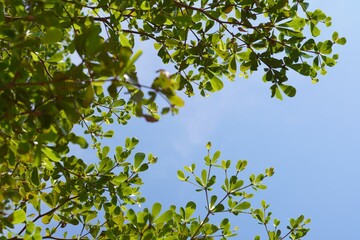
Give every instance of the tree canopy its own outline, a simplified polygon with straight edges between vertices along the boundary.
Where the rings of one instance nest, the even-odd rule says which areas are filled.
[[[103,126],[114,124],[126,125],[133,116],[143,118],[148,122],[157,122],[163,114],[176,114],[185,103],[178,92],[191,96],[199,92],[203,96],[222,89],[224,77],[232,81],[239,75],[246,78],[254,71],[263,71],[263,81],[270,84],[271,96],[282,100],[284,94],[289,97],[295,96],[297,90],[288,83],[289,72],[293,71],[305,76],[314,82],[318,81],[318,73],[325,74],[327,67],[335,66],[338,55],[331,52],[334,44],[344,45],[346,40],[335,31],[329,40],[320,37],[320,25],[331,26],[331,18],[320,10],[309,10],[309,4],[302,0],[230,0],[224,1],[188,0],[1,0],[0,5],[0,44],[2,51],[0,58],[0,164],[0,231],[1,239],[90,239],[211,239],[216,237],[227,239],[235,234],[227,217],[219,223],[210,222],[214,213],[249,214],[264,226],[269,239],[299,239],[306,235],[308,221],[302,216],[291,220],[286,231],[279,230],[280,221],[272,218],[265,200],[260,209],[252,208],[250,201],[254,193],[250,190],[265,189],[264,179],[273,175],[274,170],[269,168],[263,173],[250,175],[248,181],[241,179],[238,174],[245,169],[248,161],[240,160],[234,164],[230,161],[220,160],[220,151],[211,151],[211,143],[206,144],[208,153],[204,159],[205,168],[197,172],[195,164],[178,171],[178,179],[193,184],[206,195],[206,214],[201,217],[192,217],[197,206],[192,200],[184,207],[172,206],[164,211],[160,202],[150,208],[140,209],[134,207],[146,201],[140,192],[141,174],[158,160],[153,154],[145,154],[134,150],[139,140],[133,137],[126,138],[124,145],[112,149],[102,144],[102,138],[112,138],[115,132]],[[158,70],[158,76],[151,82],[137,77],[136,62],[142,51],[134,51],[136,45],[141,46],[142,41],[151,41],[163,63],[173,65],[174,73]],[[98,162],[90,163],[74,155],[70,150],[70,144],[76,144],[83,148],[96,148]],[[225,180],[218,187],[216,170],[225,172]],[[74,126],[82,127],[84,134],[76,134]],[[223,191],[223,195],[212,194],[212,188]],[[149,66],[149,71],[156,71],[160,66]],[[167,104],[159,104],[159,98]],[[270,229],[270,223],[276,227]]]

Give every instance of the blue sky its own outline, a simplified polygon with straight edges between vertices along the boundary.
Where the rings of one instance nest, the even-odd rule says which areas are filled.
[[[297,88],[297,95],[293,98],[286,98],[282,101],[270,98],[269,85],[262,83],[260,74],[254,74],[247,80],[238,78],[234,83],[227,81],[223,90],[206,98],[196,96],[186,100],[186,104],[177,116],[164,116],[159,123],[150,124],[141,119],[132,119],[127,126],[117,126],[115,138],[111,142],[112,147],[122,144],[127,136],[140,138],[140,143],[136,150],[157,155],[160,161],[144,175],[144,184],[142,191],[148,202],[147,207],[158,200],[167,204],[185,205],[187,201],[194,200],[204,204],[204,195],[195,192],[193,187],[177,180],[176,171],[194,162],[200,167],[206,154],[205,143],[212,141],[214,150],[221,150],[223,159],[246,159],[250,162],[248,174],[253,172],[257,173],[270,166],[275,167],[276,175],[265,181],[269,189],[259,192],[253,206],[259,206],[260,200],[264,199],[271,205],[270,209],[275,217],[279,218],[284,226],[288,218],[302,214],[312,219],[311,230],[306,239],[356,239],[358,226],[358,218],[360,211],[358,204],[360,193],[358,173],[360,166],[360,107],[360,83],[358,78],[359,64],[357,57],[360,53],[358,39],[360,39],[359,17],[360,1],[351,0],[343,1],[309,1],[311,9],[319,8],[329,15],[333,17],[333,26],[323,31],[323,35],[330,38],[333,31],[337,31],[348,39],[345,47],[336,47],[335,51],[341,55],[337,65],[329,70],[326,76],[321,77],[320,82],[315,85],[308,79],[295,74],[291,75],[290,83]],[[145,52],[137,63],[139,79],[154,79],[156,75],[155,70],[162,68],[171,70],[156,58],[151,46],[144,44],[137,46]],[[264,229],[253,220],[247,221],[250,216],[233,219],[233,224],[240,227],[239,235],[246,239],[252,239],[255,234],[264,234]],[[199,204],[199,210],[204,208]]]

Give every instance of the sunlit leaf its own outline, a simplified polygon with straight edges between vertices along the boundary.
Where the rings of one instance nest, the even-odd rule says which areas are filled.
[[[168,221],[172,218],[173,214],[173,211],[172,210],[168,210],[162,214],[157,218],[154,221],[155,224],[161,224]]]
[[[55,162],[59,162],[61,158],[61,155],[60,157],[59,153],[48,147],[43,147],[41,150],[49,159]]]
[[[26,219],[26,214],[24,210],[20,209],[17,210],[12,213],[12,219],[11,223],[14,224],[18,224],[24,222]]]

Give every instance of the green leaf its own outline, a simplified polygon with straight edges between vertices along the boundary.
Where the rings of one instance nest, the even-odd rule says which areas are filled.
[[[30,54],[32,58],[35,62],[38,62],[39,61],[39,57],[37,56],[38,55],[33,52],[30,52]]]
[[[118,186],[129,178],[128,177],[126,174],[122,173],[121,172],[118,176],[114,177],[111,181],[114,185]]]
[[[210,210],[214,207],[217,199],[217,197],[218,196],[215,195],[211,196],[210,201],[210,207],[209,205]]]
[[[101,153],[102,157],[103,160],[106,156],[107,156],[110,151],[110,147],[108,146],[104,146]]]
[[[270,97],[274,97],[274,95],[277,99],[282,100],[283,100],[282,95],[277,85],[275,84],[270,87],[270,88],[272,92],[272,96]]]
[[[115,83],[114,85],[113,82],[107,89],[109,94],[112,98],[116,99],[118,94],[117,92],[117,88]]]
[[[318,20],[316,21],[321,21],[326,19],[326,15],[321,11],[323,10],[317,9],[312,13],[312,18]]]
[[[54,165],[51,161],[50,162],[48,158],[42,158],[41,160],[42,164],[46,169],[51,171],[52,169],[53,171]]]
[[[142,54],[142,50],[138,50],[131,58],[127,63],[125,67],[122,71],[124,74],[128,72],[129,69],[133,67],[134,63],[139,59]]]
[[[346,44],[346,38],[344,37],[340,38],[336,41],[337,44],[344,45]]]
[[[234,55],[230,58],[229,65],[229,69],[231,73],[236,73],[237,71],[236,56]]]
[[[94,170],[95,166],[94,164],[90,164],[86,169],[85,172],[87,174]]]
[[[17,210],[12,213],[12,219],[11,223],[14,224],[18,224],[24,222],[26,219],[26,214],[24,210],[20,209]]]
[[[105,132],[103,136],[107,138],[112,138],[114,134],[114,131],[112,130],[107,131],[106,134]]]
[[[134,159],[134,166],[135,170],[139,170],[138,169],[144,160],[146,156],[144,153],[140,152],[139,152],[135,154]]]
[[[296,94],[296,89],[293,87],[289,85],[281,84],[280,83],[280,87],[285,94],[289,97],[294,97]]]
[[[332,67],[336,65],[336,61],[330,57],[322,56],[321,56],[327,66]]]
[[[126,216],[129,221],[135,225],[137,225],[136,216],[136,214],[133,209],[129,209],[126,213]]]
[[[332,35],[332,39],[334,43],[335,42],[337,41],[339,36],[338,32],[335,31]]]
[[[47,58],[46,62],[53,63],[58,63],[62,60],[64,59],[63,53],[61,52],[57,53],[56,53],[48,59]]]
[[[160,212],[162,207],[163,206],[159,203],[155,203],[152,208],[152,211],[151,212],[153,217],[156,218]]]
[[[184,172],[180,170],[177,171],[177,176],[179,180],[183,181],[187,180],[186,179]]]
[[[245,169],[247,165],[247,161],[245,160],[239,160],[236,165],[236,170],[240,172],[244,170]]]
[[[31,182],[35,185],[37,186],[40,185],[40,181],[38,173],[38,169],[37,168],[33,168],[31,172]]]
[[[139,173],[140,172],[146,171],[149,167],[147,163],[145,163],[141,165],[138,169]]]
[[[50,223],[52,218],[53,218],[53,214],[49,215],[45,215],[43,218],[42,216],[42,220],[41,218],[43,224],[49,224]]]
[[[175,17],[175,24],[178,26],[183,27],[187,28],[185,27],[190,27],[192,24],[192,17],[189,15],[181,15],[183,16],[179,16]]]
[[[132,45],[127,37],[123,34],[119,34],[120,42],[123,47],[133,48],[132,47]]]
[[[225,160],[227,161],[223,160],[221,162],[221,167],[225,170],[229,168],[231,164],[231,160]]]
[[[154,220],[155,225],[156,224],[160,224],[164,223],[168,221],[172,218],[173,214],[173,211],[172,210],[168,210],[165,212],[160,216]]]
[[[220,151],[216,151],[213,156],[211,163],[214,164],[216,163],[219,158],[221,154],[221,152]]]
[[[241,203],[234,208],[237,210],[245,210],[250,208],[251,206],[252,205],[248,202],[243,202]]]
[[[236,182],[231,184],[231,192],[235,192],[237,191],[243,186],[244,182],[243,180],[236,180]]]
[[[61,30],[55,27],[50,27],[46,30],[45,35],[41,38],[42,42],[46,44],[50,44],[54,43],[59,42],[62,40],[63,36],[63,34]]]
[[[302,63],[298,64],[293,64],[288,66],[297,72],[305,76],[309,76],[311,72],[311,66],[309,64],[305,63]]]
[[[272,168],[267,168],[265,172],[266,175],[270,177],[273,176],[274,172],[274,168],[270,167]]]
[[[61,157],[58,152],[57,152],[52,149],[47,147],[43,147],[41,150],[49,159],[55,162],[59,162],[61,159]]]
[[[210,80],[211,85],[213,90],[216,91],[218,91],[222,89],[223,87],[223,82],[216,76],[214,74]]]
[[[71,134],[70,137],[70,141],[75,144],[77,144],[82,148],[86,148],[88,147],[88,143],[87,143],[86,139],[80,136],[76,136],[75,134]]]
[[[214,210],[214,212],[223,212],[225,208],[223,204],[217,204]]]
[[[311,39],[308,40],[302,45],[301,49],[304,50],[310,50],[314,49],[314,48],[316,45],[315,40],[311,38]]]
[[[209,151],[211,149],[211,145],[212,145],[210,141],[206,144],[206,149]]]
[[[201,178],[202,186],[205,187],[206,187],[207,183],[207,173],[206,169],[203,169],[201,173]]]
[[[85,223],[87,223],[91,221],[93,219],[97,217],[97,212],[95,211],[88,211],[90,212],[86,213]]]
[[[320,30],[314,23],[310,23],[310,28],[312,36],[316,37],[320,35]]]
[[[290,27],[297,30],[303,28],[306,24],[306,23],[305,19],[296,17],[295,17],[290,21],[280,25],[281,26],[285,26]]]
[[[143,1],[141,4],[140,9],[143,10],[150,10],[150,3],[147,1]]]
[[[332,50],[332,45],[334,44],[329,40],[327,40],[323,42],[319,50],[321,52],[319,53],[326,54],[331,54]]]
[[[190,203],[189,201],[186,205],[185,212],[185,217],[186,219],[184,220],[189,220],[191,216],[192,216],[196,209],[196,206],[195,202],[190,201]]]
[[[182,98],[176,95],[173,95],[169,97],[169,101],[175,106],[181,107],[184,106],[184,102]]]
[[[88,85],[90,86],[86,87],[85,91],[84,106],[88,107],[93,102],[94,98],[94,92],[93,87],[92,85]]]

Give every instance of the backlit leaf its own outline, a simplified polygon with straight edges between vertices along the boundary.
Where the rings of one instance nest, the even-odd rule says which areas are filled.
[[[151,212],[154,218],[156,218],[160,212],[162,207],[160,203],[155,203],[152,208],[152,211]]]
[[[154,221],[155,224],[160,224],[164,223],[168,221],[172,218],[173,214],[173,211],[172,210],[168,210],[165,212],[157,218]]]
[[[223,83],[219,78],[214,75],[210,80],[212,88],[214,91],[218,91],[222,89],[223,87]]]
[[[59,153],[48,147],[43,147],[41,150],[49,159],[55,162],[59,162],[61,158],[61,155],[60,157]]]
[[[176,95],[172,95],[174,96],[169,97],[169,99],[171,103],[172,104],[176,106],[180,107],[184,106],[184,102],[182,98]]]
[[[296,89],[293,87],[289,85],[281,84],[280,87],[285,94],[289,97],[294,97],[296,94]]]
[[[41,38],[42,42],[48,44],[55,43],[61,41],[63,37],[63,33],[62,32],[59,28],[53,27],[49,27],[46,31],[44,36]]]
[[[135,154],[134,159],[134,168],[137,169],[138,169],[144,160],[146,155],[143,153],[139,152]]]
[[[24,222],[26,219],[26,214],[24,210],[20,209],[17,210],[12,213],[12,224],[18,224]]]

